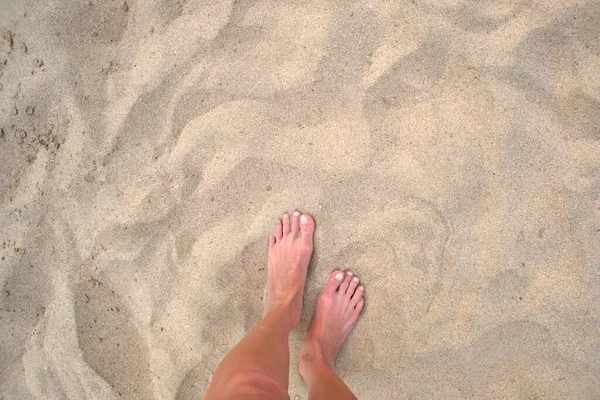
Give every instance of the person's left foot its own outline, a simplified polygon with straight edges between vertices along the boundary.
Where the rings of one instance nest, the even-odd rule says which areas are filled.
[[[267,283],[267,307],[264,315],[267,316],[271,312],[282,312],[290,321],[290,329],[296,326],[300,321],[302,302],[302,298],[308,265],[313,251],[313,236],[315,224],[311,216],[295,211],[291,216],[286,213],[276,225],[274,235],[269,235],[268,261],[267,268],[268,272]]]

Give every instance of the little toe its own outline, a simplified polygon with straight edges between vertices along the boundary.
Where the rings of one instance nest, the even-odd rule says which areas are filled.
[[[329,278],[328,282],[324,290],[325,293],[332,294],[339,288],[342,282],[344,277],[344,273],[342,271],[338,270],[334,270],[331,274]]]
[[[300,217],[300,223],[301,239],[307,242],[312,243],[314,230],[315,230],[315,223],[313,219],[310,215],[306,214],[302,214]]]
[[[361,312],[364,306],[364,301],[362,298],[356,305],[354,308],[354,311],[357,317],[360,312]]]
[[[297,235],[300,229],[299,224],[300,212],[296,211],[294,211],[292,215],[291,230],[291,235],[295,238]]]
[[[282,217],[282,225],[283,235],[284,237],[288,235],[290,232],[290,218],[288,213],[285,213]]]
[[[276,236],[272,234],[270,234],[268,239],[269,247],[271,247],[275,244],[276,240]]]
[[[275,226],[275,233],[276,241],[280,241],[282,239],[283,235],[282,226],[282,222],[280,221],[279,220]]]
[[[361,285],[357,287],[351,299],[351,302],[352,306],[356,306],[358,303],[358,302],[362,300],[362,297],[364,293],[364,287]]]
[[[343,294],[344,295],[347,291],[351,281],[353,277],[353,273],[351,271],[347,271],[345,275],[344,281],[341,284],[339,288],[339,293]]]
[[[351,298],[355,292],[356,289],[359,283],[359,278],[355,276],[354,276],[350,282],[349,286],[346,292],[346,296],[349,298]]]

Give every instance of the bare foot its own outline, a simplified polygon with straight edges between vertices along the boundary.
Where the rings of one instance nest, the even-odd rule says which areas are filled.
[[[320,295],[309,333],[307,338],[303,345],[300,356],[300,371],[303,377],[308,381],[312,363],[317,362],[324,362],[333,370],[334,360],[339,350],[351,331],[364,305],[363,295],[364,287],[359,285],[359,279],[349,271],[345,274],[341,271],[337,270],[332,273],[326,286]]]
[[[290,319],[290,330],[299,323],[301,314],[302,298],[308,265],[313,251],[313,236],[315,224],[311,216],[295,211],[291,217],[286,213],[276,225],[274,235],[269,235],[268,261],[267,268],[268,272],[267,283],[267,307],[265,311],[265,316],[272,312],[280,312]]]

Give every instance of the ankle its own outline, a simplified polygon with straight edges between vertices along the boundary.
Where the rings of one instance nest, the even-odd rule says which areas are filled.
[[[319,376],[324,369],[333,371],[333,362],[325,354],[318,344],[314,343],[307,339],[302,347],[300,355],[300,364],[299,366],[300,372],[306,382],[310,382],[315,376]]]
[[[326,362],[324,358],[300,358],[299,369],[300,374],[304,380],[309,386],[314,384],[316,382],[322,381],[324,377],[334,374],[333,370],[330,365]]]
[[[300,322],[300,315],[290,311],[290,306],[282,305],[275,305],[267,307],[263,315],[263,320],[267,319],[276,321],[277,325],[283,327],[289,331],[293,330]]]

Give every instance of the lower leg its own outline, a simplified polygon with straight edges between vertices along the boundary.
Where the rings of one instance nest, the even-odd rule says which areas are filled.
[[[223,360],[216,370],[205,398],[210,399],[260,398],[289,399],[287,394],[289,363],[288,336],[293,326],[283,312],[274,311],[265,316]]]
[[[327,285],[320,296],[307,339],[303,345],[300,357],[300,372],[309,387],[309,400],[333,399],[357,399],[350,390],[334,372],[333,368],[336,355],[352,329],[364,304],[362,297],[365,288],[358,285],[359,281],[350,271],[344,275],[341,271],[334,271],[331,275]]]

